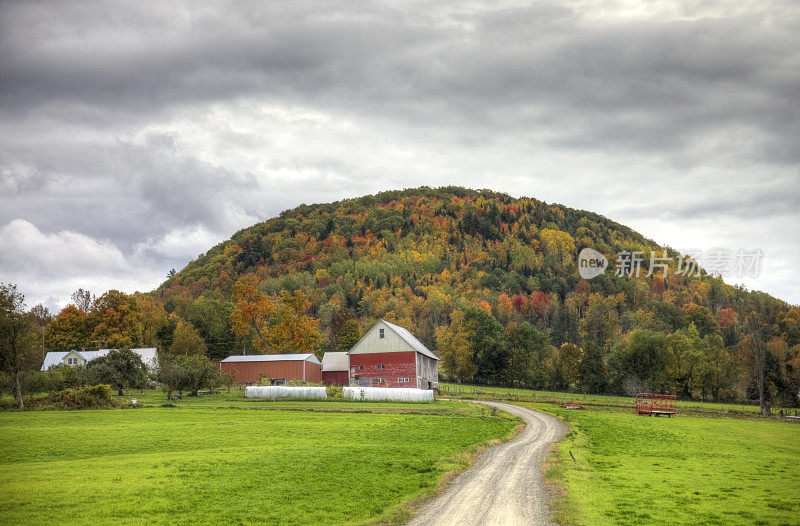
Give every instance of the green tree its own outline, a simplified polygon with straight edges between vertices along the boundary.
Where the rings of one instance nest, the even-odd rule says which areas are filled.
[[[583,356],[583,350],[575,344],[569,343],[564,343],[556,350],[551,359],[551,385],[554,389],[561,390],[568,390],[573,388],[577,385],[579,378],[580,367]]]
[[[578,370],[578,387],[588,393],[601,393],[606,391],[608,387],[607,374],[605,366],[603,349],[593,342],[589,342],[584,351]]]
[[[510,385],[511,381],[508,372],[508,353],[504,330],[502,326],[491,314],[482,308],[468,307],[465,311],[465,318],[470,334],[469,340],[476,369],[476,380],[482,383],[492,385]]]
[[[31,316],[24,311],[24,296],[17,291],[16,285],[0,283],[0,371],[4,372],[10,379],[15,400],[20,409],[24,408],[23,393],[25,381],[36,369],[40,362],[39,355],[36,349],[36,333]]]
[[[725,394],[732,388],[736,378],[736,368],[729,352],[724,346],[722,337],[718,335],[708,335],[703,339],[702,352],[702,359],[698,364],[698,375],[701,385],[701,394],[704,400],[707,396],[717,400],[723,399]]]
[[[693,323],[687,328],[678,330],[667,337],[666,374],[674,383],[677,394],[684,397],[691,397],[692,388],[697,380],[697,372],[703,358],[702,341],[696,328]]]
[[[669,389],[669,378],[666,373],[667,351],[667,339],[665,334],[644,329],[636,329],[623,341],[616,347],[609,359],[609,364],[613,371],[614,380],[618,389],[630,395],[645,389],[654,392],[663,392]]]
[[[233,304],[205,297],[201,297],[190,305],[188,310],[187,319],[198,331],[207,346],[207,355],[211,358],[224,358],[234,353],[236,348],[236,340],[231,331],[232,325],[231,314],[234,308]]]
[[[189,391],[191,396],[198,396],[200,389],[212,389],[228,383],[230,379],[223,375],[218,367],[204,356],[198,355],[188,355],[186,356],[166,356],[162,361],[156,378],[162,385],[166,392],[168,400],[172,398],[172,393],[177,390],[182,397],[183,391]]]
[[[141,389],[147,385],[147,370],[139,355],[129,349],[111,350],[107,355],[94,359],[88,363],[87,372],[92,383],[107,384],[116,390],[121,397],[124,389]]]
[[[194,327],[191,323],[183,321],[179,321],[175,329],[170,349],[170,353],[177,356],[202,355],[206,355],[206,346],[198,331]]]
[[[358,342],[361,337],[360,330],[357,320],[353,319],[348,319],[341,327],[336,335],[337,347],[340,351],[347,352]]]
[[[437,345],[437,351],[440,357],[443,373],[460,383],[471,380],[476,375],[476,369],[473,359],[473,354],[470,342],[470,331],[465,321],[465,315],[463,311],[457,310],[451,314],[451,322],[449,326],[442,326],[435,329],[435,337]]]
[[[509,328],[507,336],[509,357],[509,369],[511,380],[515,385],[530,386],[537,388],[543,388],[546,382],[547,374],[547,368],[546,364],[550,354],[550,338],[548,332],[537,329],[527,322]]]
[[[223,380],[219,367],[213,363],[204,356],[196,355],[178,358],[185,371],[186,386],[189,391],[191,396],[198,396],[200,389],[212,389],[218,387],[222,384]]]

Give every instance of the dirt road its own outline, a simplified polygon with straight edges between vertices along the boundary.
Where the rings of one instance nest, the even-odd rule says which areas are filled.
[[[488,450],[473,467],[460,475],[447,490],[423,507],[409,525],[518,525],[551,524],[547,503],[548,493],[543,480],[542,464],[548,453],[551,445],[560,438],[566,428],[557,418],[526,408],[505,403],[483,402],[523,418],[527,423],[525,430],[512,441]]]

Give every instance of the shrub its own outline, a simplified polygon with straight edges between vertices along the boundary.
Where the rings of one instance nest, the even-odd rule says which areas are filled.
[[[25,398],[25,408],[35,410],[67,410],[90,409],[108,409],[129,406],[128,402],[115,398],[110,385],[94,385],[68,389],[48,394],[30,395]],[[2,409],[11,409],[4,403]]]
[[[43,392],[54,393],[60,391],[77,388],[86,385],[88,381],[86,370],[81,367],[75,367],[64,365],[58,365],[46,371],[37,372],[31,376],[29,388],[32,393]]]
[[[342,387],[330,385],[326,387],[326,389],[328,398],[343,398],[343,391]]]

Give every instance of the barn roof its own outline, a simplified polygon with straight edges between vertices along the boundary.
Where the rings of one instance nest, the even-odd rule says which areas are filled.
[[[55,366],[62,364],[65,357],[69,354],[74,352],[88,362],[100,357],[105,356],[114,349],[102,349],[98,350],[91,350],[52,351],[48,352],[45,357],[41,370],[45,371]],[[155,369],[158,365],[157,348],[133,348],[132,351],[139,355],[143,362],[148,368]]]
[[[220,361],[225,363],[236,362],[259,362],[282,361],[309,361],[318,364],[322,364],[314,354],[307,353],[305,354],[270,354],[248,355],[232,355]]]
[[[322,372],[341,371],[349,371],[349,356],[347,352],[327,352],[323,355],[322,362]]]
[[[388,322],[384,320],[380,320],[395,332],[418,352],[435,360],[439,360],[439,358],[405,328]]]

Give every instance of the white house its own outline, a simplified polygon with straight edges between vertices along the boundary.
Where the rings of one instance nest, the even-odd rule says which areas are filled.
[[[106,355],[114,349],[102,349],[91,351],[79,350],[61,351],[49,351],[40,370],[45,371],[57,365],[84,366],[89,362],[95,359]],[[148,369],[153,370],[158,369],[158,361],[157,348],[136,348],[131,349],[134,353],[138,354]]]

